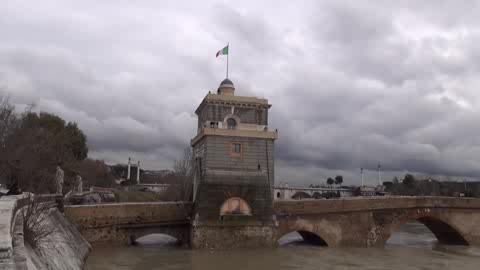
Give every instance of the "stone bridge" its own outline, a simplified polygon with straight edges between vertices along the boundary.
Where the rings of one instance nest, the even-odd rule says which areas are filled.
[[[89,205],[65,206],[65,214],[68,219],[75,223],[80,231],[89,242],[106,241],[113,241],[122,242],[130,244],[134,243],[137,239],[150,234],[165,234],[176,238],[179,242],[188,244],[190,240],[190,219],[192,208],[192,203],[162,202],[156,202],[152,203],[130,203],[108,204]]]
[[[266,237],[271,245],[276,245],[278,239],[290,232],[298,232],[307,242],[334,247],[348,246],[361,247],[382,246],[401,224],[416,220],[428,227],[442,244],[480,245],[480,199],[443,197],[381,197],[363,198],[354,198],[323,200],[293,200],[275,201],[273,207],[275,212],[273,234],[260,235],[256,233],[243,233],[237,245],[242,246],[242,242],[249,242],[245,235],[249,238]],[[191,216],[193,205],[189,203],[127,203],[125,204],[116,204],[69,206],[64,207],[66,216],[77,225],[84,236],[90,241],[114,240],[130,243],[145,235],[155,233],[171,235],[184,243],[191,243],[192,227]]]
[[[444,197],[375,197],[365,198],[357,197],[355,198],[328,200],[280,201],[273,203],[278,223],[277,234],[277,239],[286,234],[293,231],[299,232],[305,240],[334,247],[345,246],[363,247],[378,246],[383,246],[388,239],[402,224],[416,220],[424,224],[436,236],[440,243],[468,245],[480,245],[480,199]]]
[[[316,188],[284,187],[280,186],[274,188],[274,200],[280,200],[303,199],[307,199],[311,198],[316,199],[328,198],[341,197],[351,197],[353,192],[349,189],[343,188]]]

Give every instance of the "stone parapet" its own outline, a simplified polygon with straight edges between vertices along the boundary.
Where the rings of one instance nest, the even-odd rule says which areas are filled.
[[[288,214],[302,215],[328,213],[334,213],[378,210],[399,209],[406,209],[430,207],[437,208],[462,209],[480,209],[480,199],[470,198],[444,197],[421,197],[399,196],[390,196],[388,197],[358,197],[337,199],[311,200],[283,200],[274,202],[274,210],[277,215],[290,215]]]
[[[156,202],[154,203],[119,203],[109,204],[87,205],[79,205],[65,206],[65,214],[68,219],[82,228],[93,228],[126,225],[140,224],[181,223],[189,222],[192,209],[192,203],[176,202]]]

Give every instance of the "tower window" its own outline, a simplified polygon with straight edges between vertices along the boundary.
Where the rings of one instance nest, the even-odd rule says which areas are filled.
[[[237,124],[236,120],[232,118],[229,118],[227,121],[227,125],[228,129],[235,129]]]
[[[236,153],[241,153],[241,149],[242,151],[241,147],[242,145],[238,143],[234,143],[233,146],[233,152]]]
[[[243,152],[243,145],[240,143],[231,143],[230,149],[230,153],[231,157],[240,157],[241,159]]]

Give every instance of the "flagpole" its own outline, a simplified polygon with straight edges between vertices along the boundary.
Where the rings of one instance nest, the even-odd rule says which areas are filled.
[[[229,59],[229,41],[227,44],[227,65],[226,74],[226,78],[228,78],[228,73]]]

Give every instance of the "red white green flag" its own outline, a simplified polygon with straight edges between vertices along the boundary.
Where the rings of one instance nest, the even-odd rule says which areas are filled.
[[[216,57],[218,57],[220,55],[228,55],[229,47],[229,45],[228,45],[216,53]]]

